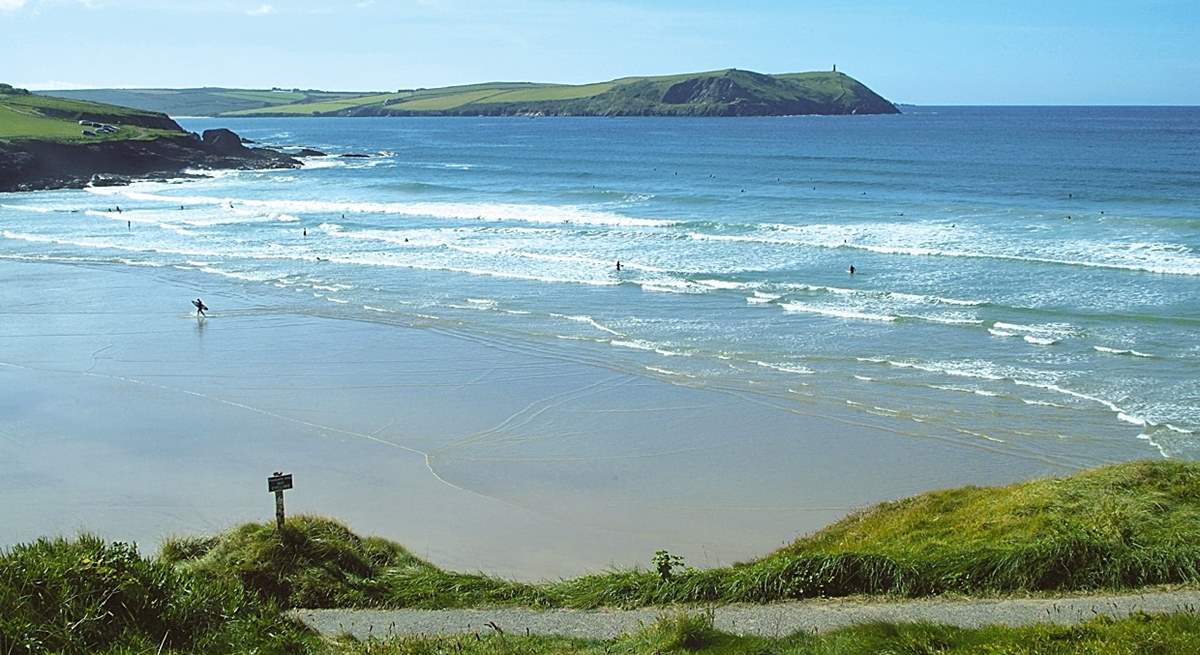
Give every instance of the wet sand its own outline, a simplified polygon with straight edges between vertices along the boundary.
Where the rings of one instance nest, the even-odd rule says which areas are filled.
[[[808,416],[785,401],[674,384],[608,364],[602,353],[455,330],[454,325],[347,320],[293,310],[284,293],[249,293],[245,287],[191,271],[0,260],[0,545],[86,530],[153,549],[167,535],[210,533],[244,521],[272,519],[274,505],[264,478],[276,469],[294,473],[296,488],[287,493],[288,512],[332,515],[361,533],[391,537],[439,565],[530,579],[574,575],[615,565],[647,564],[654,550],[665,548],[702,567],[752,558],[878,500],[964,483],[990,484],[1065,471],[1054,463],[857,424],[842,416]],[[187,301],[200,295],[213,310],[207,321],[194,318]]]

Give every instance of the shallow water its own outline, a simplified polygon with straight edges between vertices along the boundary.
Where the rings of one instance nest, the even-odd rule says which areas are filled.
[[[297,306],[366,320],[381,315],[596,353],[622,369],[691,386],[733,389],[818,414],[856,414],[896,429],[1075,467],[1126,456],[1131,442],[1147,456],[1195,456],[1200,425],[1200,219],[1199,108],[932,108],[899,116],[743,119],[197,119],[183,121],[190,130],[224,124],[259,142],[372,154],[372,158],[317,158],[295,171],[223,173],[198,182],[10,195],[0,203],[0,258],[96,261],[131,267],[166,267],[239,283],[249,295],[288,290]]]

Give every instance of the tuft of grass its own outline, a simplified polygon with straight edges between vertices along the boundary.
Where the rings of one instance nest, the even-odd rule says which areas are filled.
[[[281,532],[271,523],[243,525],[202,545],[176,539],[161,551],[164,560],[205,575],[235,579],[265,599],[291,606],[318,608],[343,607],[459,607],[481,605],[520,605],[547,606],[552,603],[534,587],[480,575],[445,572],[418,558],[399,545],[380,538],[361,538],[339,523],[319,517],[301,516],[289,519]]]
[[[317,642],[305,628],[282,617],[276,606],[259,600],[231,579],[199,576],[178,569],[165,562],[144,559],[133,545],[107,542],[86,534],[74,540],[44,539],[0,552],[0,653],[7,655],[51,653],[80,654],[108,650],[116,652],[153,652],[159,648],[210,653],[243,653],[242,644],[258,644],[258,653],[309,653]]]

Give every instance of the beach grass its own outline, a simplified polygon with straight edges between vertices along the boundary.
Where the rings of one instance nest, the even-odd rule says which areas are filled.
[[[285,618],[278,609],[231,578],[207,577],[178,569],[165,562],[142,557],[133,545],[108,542],[86,535],[74,540],[44,539],[0,552],[0,653],[7,655],[52,653],[81,654],[104,650],[116,653],[153,653],[160,647],[166,652],[245,653],[244,644],[259,644],[261,653],[301,652],[315,642],[308,629]]]
[[[1200,652],[1200,616],[1193,613],[1138,615],[1119,620],[1099,618],[1080,625],[993,626],[969,629],[923,623],[870,623],[816,635],[800,633],[774,638],[732,635],[715,629],[711,611],[664,611],[657,620],[631,634],[607,641],[500,633],[493,630],[466,636],[412,637],[360,641],[350,637],[324,638],[286,616],[278,605],[248,590],[234,578],[173,566],[165,560],[143,558],[133,546],[84,536],[74,540],[44,539],[0,552],[0,651],[6,655],[30,655],[44,653],[130,655],[137,654],[236,653],[320,655],[549,654],[553,653],[650,655],[672,653],[758,653],[812,655],[898,653],[931,654],[1003,653],[1051,655],[1062,653],[1126,654]],[[381,542],[350,539],[346,533],[316,532],[326,543],[308,543],[307,557],[327,557],[332,571],[364,566],[362,554],[419,568],[427,566]],[[176,541],[173,548],[210,553],[221,544]],[[346,543],[354,543],[360,551],[342,549]],[[242,539],[254,537],[248,528]]]
[[[728,635],[713,628],[711,613],[666,610],[664,618],[634,634],[608,642],[495,634],[469,639],[449,637],[366,642],[350,639],[324,640],[280,612],[283,607],[584,607],[688,604],[680,607],[856,594],[916,596],[944,593],[976,595],[1094,590],[1129,590],[1148,585],[1197,583],[1200,494],[1200,464],[1156,460],[1115,465],[1068,476],[997,487],[970,487],[929,493],[870,508],[753,562],[708,570],[691,570],[664,552],[656,558],[657,568],[613,571],[567,580],[534,584],[442,570],[387,539],[362,538],[329,518],[294,517],[280,531],[270,524],[246,524],[219,536],[167,539],[157,558],[143,558],[134,546],[85,536],[73,540],[45,539],[0,551],[0,653],[191,653],[667,653],[671,652],[860,653],[1088,653],[1197,652],[1200,647],[1200,617],[1194,614],[1103,619],[1076,626],[989,627],[971,630],[924,624],[869,624],[817,636],[800,634],[774,639]]]
[[[513,582],[481,574],[445,571],[416,557],[397,544],[379,539],[363,539],[331,519],[295,517],[281,533],[269,524],[248,524],[197,546],[190,540],[171,540],[164,545],[162,558],[181,567],[216,577],[235,577],[264,597],[283,605],[310,607],[394,607],[437,608],[505,605],[539,607],[633,607],[682,603],[751,603],[864,594],[915,597],[943,594],[994,595],[1066,591],[1121,590],[1153,585],[1200,583],[1200,464],[1168,461],[1142,461],[1099,468],[1068,477],[1037,480],[1001,487],[970,487],[929,493],[867,509],[760,559],[731,566],[700,570],[669,562],[665,570],[632,568],[537,584]]]

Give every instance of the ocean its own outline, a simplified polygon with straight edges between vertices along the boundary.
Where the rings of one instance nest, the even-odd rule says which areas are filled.
[[[928,440],[930,451],[961,445],[1068,469],[1133,457],[1197,457],[1200,442],[1200,108],[1077,107],[919,107],[897,116],[738,118],[406,118],[184,119],[189,130],[226,126],[263,145],[312,147],[331,153],[294,170],[207,173],[199,179],[0,196],[0,258],[120,269],[233,288],[250,303],[323,316],[446,331],[591,361],[625,374],[721,392],[806,415],[829,417]],[[511,454],[521,446],[486,435],[446,443],[438,453]]]

